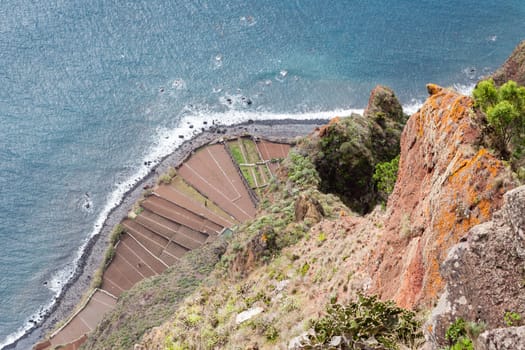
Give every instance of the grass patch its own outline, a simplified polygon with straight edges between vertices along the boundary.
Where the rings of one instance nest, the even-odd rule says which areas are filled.
[[[175,178],[177,173],[176,172],[175,168],[171,167],[170,166],[165,174],[160,175],[157,181],[157,183],[158,185],[163,184],[169,184],[172,182],[173,178]]]
[[[239,145],[237,141],[229,141],[227,144],[233,157],[235,161],[238,165],[240,164],[247,163],[247,161],[245,160]]]
[[[246,151],[247,159],[248,162],[254,164],[261,161],[255,142],[253,140],[246,138],[242,138],[241,141],[243,146]]]

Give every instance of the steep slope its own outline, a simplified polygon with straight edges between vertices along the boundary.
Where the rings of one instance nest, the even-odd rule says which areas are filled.
[[[318,180],[315,170],[307,158],[293,153],[287,161],[287,170],[277,182],[270,186],[257,218],[236,229],[225,254],[213,273],[196,292],[189,296],[169,321],[147,333],[135,349],[286,349],[291,339],[301,334],[333,298],[346,302],[355,298],[356,292],[363,283],[362,265],[375,242],[382,220],[381,213],[375,212],[366,218],[354,216],[334,195],[322,193],[315,188]]]
[[[430,96],[420,110],[409,119],[401,137],[401,155],[397,182],[388,202],[388,217],[385,223],[385,230],[380,248],[369,262],[372,282],[371,292],[378,293],[383,299],[394,299],[399,305],[410,308],[418,306],[429,307],[439,297],[444,285],[438,266],[445,260],[448,249],[460,240],[472,226],[490,219],[491,215],[501,206],[503,194],[510,188],[509,173],[502,162],[493,156],[479,144],[480,136],[480,126],[471,108],[473,100],[456,92],[431,84],[427,86]]]
[[[401,136],[401,151],[398,179],[385,211],[378,208],[365,216],[355,216],[334,195],[322,193],[317,189],[320,179],[310,158],[319,157],[317,146],[327,137],[334,139],[335,133],[360,126],[362,134],[348,135],[348,143],[370,138],[370,125],[376,125],[383,113],[371,112],[373,123],[363,122],[363,117],[351,122],[338,118],[300,143],[301,147],[290,155],[279,179],[270,184],[261,201],[261,208],[255,219],[237,227],[225,253],[208,278],[172,312],[170,320],[146,333],[134,349],[195,348],[248,348],[252,349],[299,348],[311,335],[308,330],[312,321],[323,315],[327,304],[334,301],[344,304],[354,300],[360,291],[379,295],[383,300],[392,299],[402,307],[428,312],[444,290],[446,275],[440,269],[450,248],[461,240],[473,226],[488,221],[503,203],[503,194],[513,186],[510,171],[482,145],[482,119],[472,110],[473,100],[456,92],[433,85],[428,85],[430,96],[420,110],[410,117]],[[442,318],[432,326],[441,334],[448,325],[449,318]],[[353,176],[352,180],[373,183],[370,172]],[[378,138],[373,140],[376,145],[387,145]],[[129,315],[128,320],[140,318],[139,314]]]
[[[511,79],[521,85],[525,85],[525,41],[522,41],[514,50],[510,57],[506,60],[504,64],[492,75],[492,77],[497,85],[501,85]]]
[[[316,191],[314,181],[307,187],[298,186],[297,181],[312,174],[310,170],[294,172],[298,158],[309,160],[297,154],[291,157],[287,177],[265,199],[271,210],[260,213],[256,220],[238,231],[226,254],[227,260],[206,284],[186,300],[170,321],[146,335],[137,349],[161,349],[167,344],[176,348],[250,348],[254,349],[297,348],[296,343],[308,338],[303,333],[314,319],[325,312],[325,306],[334,299],[343,304],[354,299],[359,290],[378,295],[383,299],[394,299],[400,306],[428,310],[440,295],[445,284],[439,268],[447,256],[448,249],[459,241],[474,225],[487,221],[501,205],[503,195],[512,185],[509,170],[482,145],[481,125],[472,109],[473,100],[454,91],[429,84],[430,96],[421,109],[409,119],[401,137],[401,157],[397,183],[388,203],[386,212],[377,210],[364,217],[355,217],[331,197]],[[384,117],[383,113],[371,112],[372,124],[362,117],[350,121],[338,118],[300,144],[299,153],[318,160],[319,145],[344,134],[349,143],[370,140],[370,125],[376,125],[377,117]],[[308,209],[299,209],[306,200],[313,212],[318,201],[327,215],[313,215],[307,219],[297,213],[307,213]],[[370,172],[355,173],[349,181],[372,183]],[[295,219],[271,216],[277,213],[286,213],[295,201]],[[282,250],[271,248],[281,245],[284,239],[288,242]],[[346,134],[344,130],[361,130],[356,134]],[[360,156],[372,155],[373,151],[369,149]],[[339,145],[333,152],[345,152]],[[381,145],[379,137],[374,143]]]
[[[525,313],[524,273],[525,253],[525,185],[505,193],[503,208],[494,215],[492,220],[473,227],[466,238],[449,250],[448,255],[442,267],[442,273],[447,284],[445,290],[427,325],[428,338],[433,340],[435,347],[446,345],[444,337],[447,326],[459,318],[481,324],[487,329],[523,324],[521,318]],[[488,349],[518,349],[518,339],[524,340],[523,330],[507,329],[505,337],[494,337],[493,331],[481,336],[479,340],[479,348]],[[512,313],[520,318],[513,321],[505,318],[507,313]]]

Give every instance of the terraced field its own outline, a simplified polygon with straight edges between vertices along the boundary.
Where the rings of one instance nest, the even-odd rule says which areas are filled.
[[[58,348],[76,350],[86,339],[86,334],[92,331],[102,319],[105,313],[113,309],[120,295],[145,278],[160,274],[175,263],[188,251],[199,247],[207,241],[213,239],[226,228],[254,217],[259,194],[269,182],[279,164],[277,160],[286,157],[290,147],[289,145],[256,140],[247,137],[230,140],[223,144],[219,143],[207,145],[199,149],[177,169],[176,174],[170,181],[164,181],[155,187],[150,195],[145,198],[137,209],[121,222],[122,232],[118,241],[113,248],[112,259],[106,264],[100,287],[94,290],[77,312],[60,328],[44,341],[36,345],[33,349],[44,350]]]

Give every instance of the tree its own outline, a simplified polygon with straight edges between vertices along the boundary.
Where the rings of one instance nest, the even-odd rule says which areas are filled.
[[[479,83],[473,91],[473,96],[475,100],[475,105],[481,109],[486,114],[488,124],[493,128],[495,145],[500,153],[504,158],[508,159],[512,152],[519,156],[525,143],[525,87],[520,86],[515,82],[510,80],[504,84],[498,89],[491,78]]]

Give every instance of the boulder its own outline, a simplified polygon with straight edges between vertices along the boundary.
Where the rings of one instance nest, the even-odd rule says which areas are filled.
[[[307,219],[315,223],[319,222],[325,215],[324,209],[317,199],[307,195],[301,194],[297,199],[295,203],[295,221],[298,222],[303,221]]]
[[[493,329],[482,333],[477,340],[475,349],[480,350],[525,350],[525,326],[520,327],[513,327]]]
[[[267,226],[259,231],[255,236],[251,238],[245,246],[235,257],[230,270],[235,276],[244,277],[256,267],[263,257],[271,255],[276,248],[275,232],[271,226]]]

